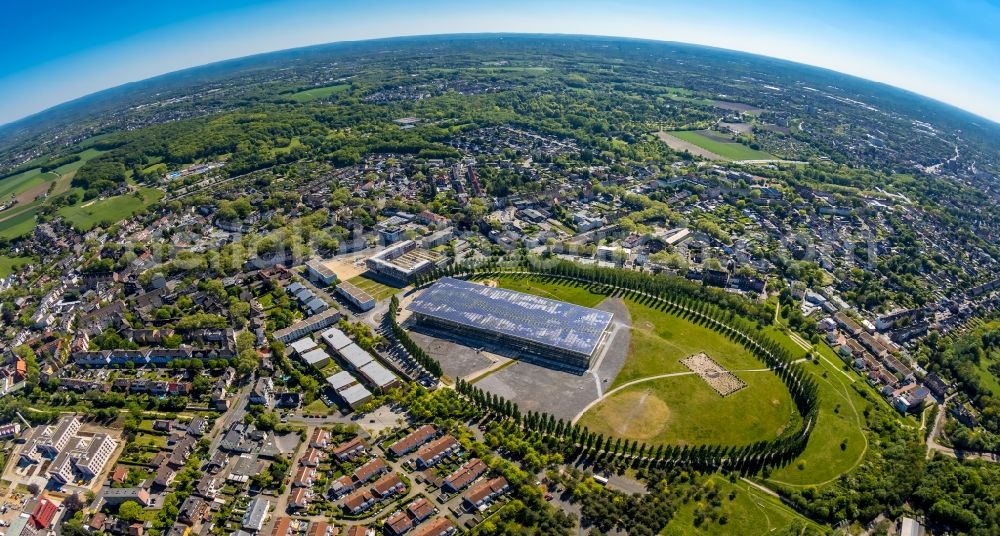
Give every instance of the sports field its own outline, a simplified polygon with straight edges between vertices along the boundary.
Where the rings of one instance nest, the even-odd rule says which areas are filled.
[[[338,84],[334,85],[314,88],[291,94],[289,98],[303,103],[326,98],[332,95],[349,89],[350,84]]]
[[[391,286],[368,277],[362,274],[346,280],[350,283],[363,290],[373,297],[378,301],[388,298],[402,289],[400,288]]]
[[[745,349],[712,330],[649,305],[626,298],[625,303],[632,317],[629,355],[617,378],[604,386],[605,397],[584,411],[578,420],[592,431],[649,442],[741,444],[773,437],[784,427],[802,424],[783,384]],[[813,375],[819,387],[820,413],[805,451],[789,465],[772,470],[767,482],[792,487],[821,486],[858,467],[868,450],[863,414],[866,406],[885,403],[860,375],[844,368],[843,362],[827,345],[818,345],[819,362],[804,361],[799,366]],[[600,288],[585,284],[535,276],[505,276],[496,281],[500,286],[591,307],[605,298]],[[724,398],[678,360],[702,351],[746,383],[747,387]],[[768,327],[765,332],[799,359],[808,352],[779,328]],[[911,419],[900,418],[900,426],[917,426]],[[725,526],[707,534],[726,534]]]
[[[753,149],[740,143],[718,139],[713,134],[702,131],[670,131],[668,135],[694,145],[711,153],[724,160],[767,160],[777,158],[769,153]]]
[[[746,350],[717,332],[645,303],[626,298],[625,303],[632,317],[632,330],[628,356],[621,371],[612,383],[604,387],[605,397],[585,411],[578,421],[592,431],[612,436],[640,440],[653,444],[722,444],[733,445],[774,438],[790,426],[797,425],[800,418],[785,387],[780,380]],[[591,307],[606,298],[599,288],[579,283],[533,277],[502,277],[497,282],[502,287]],[[702,351],[746,383],[747,387],[723,398],[706,382],[679,361]]]

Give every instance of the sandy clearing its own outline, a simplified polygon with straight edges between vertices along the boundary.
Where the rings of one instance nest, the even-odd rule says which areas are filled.
[[[367,258],[364,256],[354,256],[356,257],[334,259],[322,262],[324,265],[335,273],[340,281],[346,281],[364,273],[367,269],[364,260]]]

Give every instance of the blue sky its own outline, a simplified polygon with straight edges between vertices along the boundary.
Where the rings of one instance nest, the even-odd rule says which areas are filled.
[[[511,0],[500,2],[437,0],[391,1],[248,0],[92,1],[6,0],[0,51],[0,125],[97,90],[213,61],[267,51],[336,41],[405,35],[478,32],[568,33],[624,36],[695,43],[752,52],[820,66],[909,89],[1000,122],[1000,0],[840,0],[707,0],[669,1]]]

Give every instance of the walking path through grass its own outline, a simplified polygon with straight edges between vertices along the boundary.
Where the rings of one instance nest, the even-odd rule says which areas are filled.
[[[693,371],[679,372],[667,373],[633,380],[615,387],[598,398],[589,404],[574,416],[571,422],[575,423],[589,410],[596,405],[617,392],[634,385],[655,380],[680,376],[696,375],[697,373]],[[757,369],[746,369],[730,371],[731,372],[749,373],[764,372],[769,372],[775,370],[774,368],[759,368]],[[797,364],[807,361],[806,359],[801,359],[792,363]]]

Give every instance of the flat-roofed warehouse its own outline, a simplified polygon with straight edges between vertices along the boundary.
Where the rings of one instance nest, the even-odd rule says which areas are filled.
[[[307,272],[311,279],[320,282],[325,285],[329,285],[334,283],[338,280],[336,273],[329,267],[325,261],[321,260],[312,260],[306,264]]]
[[[372,296],[349,282],[344,281],[337,284],[336,291],[351,303],[357,307],[362,311],[368,311],[375,307],[376,301]]]
[[[405,283],[410,283],[417,276],[430,270],[447,261],[446,257],[430,250],[419,249],[417,243],[412,240],[406,240],[388,248],[367,259],[366,266],[370,271],[388,278]]]
[[[506,342],[551,361],[575,369],[587,369],[612,320],[612,313],[501,288],[495,288],[454,278],[443,278],[436,282],[412,301],[408,307],[417,321],[450,329],[468,332],[490,339]]]

